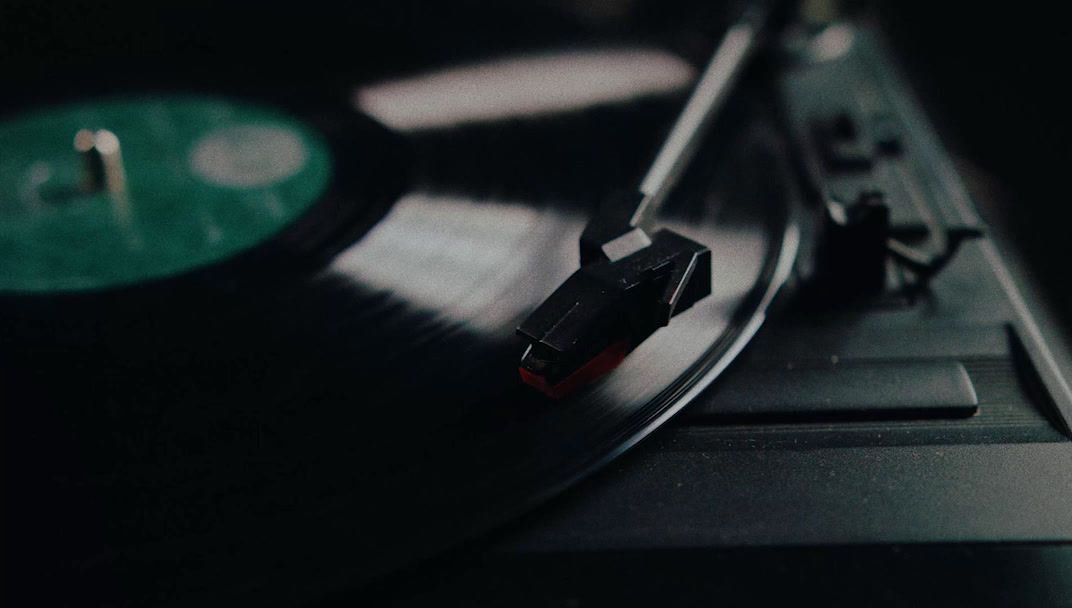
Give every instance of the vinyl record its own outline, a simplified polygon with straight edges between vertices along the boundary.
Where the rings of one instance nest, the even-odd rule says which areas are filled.
[[[731,106],[662,215],[662,223],[712,248],[714,292],[653,335],[608,376],[564,400],[552,401],[519,381],[516,365],[524,345],[514,329],[578,264],[578,237],[590,213],[609,192],[637,184],[694,77],[694,67],[671,53],[649,48],[596,47],[499,56],[357,84],[350,101],[354,115],[386,127],[392,142],[351,137],[357,156],[322,151],[335,179],[359,173],[367,180],[408,175],[382,210],[316,217],[332,229],[300,232],[304,241],[256,267],[228,265],[237,253],[204,260],[209,276],[174,265],[159,273],[124,274],[121,288],[5,301],[3,373],[6,450],[19,461],[35,463],[13,481],[25,497],[8,517],[24,522],[12,542],[34,548],[25,558],[79,584],[86,600],[141,605],[254,602],[260,605],[307,603],[365,583],[490,530],[542,502],[638,442],[715,379],[750,338],[790,267],[797,246],[783,148],[762,93],[746,92]],[[293,226],[283,221],[256,235],[234,230],[236,252],[256,249]],[[304,109],[282,118],[317,142],[323,124]],[[208,164],[199,169],[219,181],[244,181],[246,173]],[[316,213],[317,204],[298,197],[299,212]],[[353,163],[385,161],[392,166],[372,171]],[[315,263],[287,265],[316,250]]]

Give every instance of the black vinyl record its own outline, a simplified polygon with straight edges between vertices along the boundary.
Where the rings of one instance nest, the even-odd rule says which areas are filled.
[[[336,159],[337,174],[398,180],[398,187],[376,189],[375,218],[325,215],[361,224],[361,230],[308,230],[306,235],[332,234],[330,245],[303,243],[293,255],[317,251],[315,262],[278,266],[278,254],[252,269],[240,265],[140,289],[5,302],[2,388],[10,485],[24,498],[7,506],[9,520],[22,522],[5,541],[26,548],[25,562],[69,582],[86,601],[142,605],[255,602],[260,605],[307,603],[362,584],[490,530],[549,498],[636,443],[713,381],[757,329],[796,252],[797,236],[782,145],[763,94],[746,92],[728,110],[661,216],[663,224],[712,248],[714,292],[643,343],[613,373],[565,399],[553,401],[520,382],[516,368],[524,343],[513,332],[529,312],[578,266],[578,237],[590,213],[609,193],[636,185],[689,90],[697,68],[668,51],[607,45],[490,56],[438,68],[381,76],[353,86],[351,111],[386,128],[394,143]],[[351,165],[381,149],[394,166],[371,174]]]

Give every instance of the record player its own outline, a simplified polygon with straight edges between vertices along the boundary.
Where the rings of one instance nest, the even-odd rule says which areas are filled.
[[[961,603],[969,599],[1054,606],[1072,601],[1072,376],[1067,341],[996,225],[987,224],[902,72],[872,9],[816,2],[624,3],[380,3],[359,7],[269,5],[12,6],[3,10],[9,85],[0,109],[0,393],[4,400],[6,592],[11,605],[428,605],[563,605],[774,601],[817,593],[829,603]]]

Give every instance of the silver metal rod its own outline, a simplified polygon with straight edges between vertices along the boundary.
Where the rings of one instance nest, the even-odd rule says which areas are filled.
[[[758,2],[728,29],[641,184],[640,191],[644,196],[631,221],[633,226],[640,226],[651,218],[680,177],[694,155],[706,130],[725,102],[752,52],[756,48],[759,35],[769,15],[765,2]]]
[[[120,142],[115,134],[105,129],[94,131],[87,129],[81,129],[76,134],[74,140],[74,148],[83,157],[83,189],[89,192],[106,191],[114,196],[126,193],[126,173],[124,168]]]

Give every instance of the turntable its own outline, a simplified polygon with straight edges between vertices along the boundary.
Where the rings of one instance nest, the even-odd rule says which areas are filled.
[[[701,569],[779,569],[793,581],[817,581],[850,563],[889,573],[901,550],[915,564],[938,564],[963,547],[992,546],[978,567],[993,568],[1024,543],[1044,543],[1032,555],[1053,572],[1072,574],[1066,543],[1072,536],[1072,396],[1067,351],[1048,329],[1055,324],[1024,291],[895,65],[880,33],[866,16],[829,14],[817,3],[674,4],[661,12],[644,2],[599,5],[387,6],[294,13],[280,5],[216,7],[10,9],[17,20],[46,15],[42,31],[7,44],[16,68],[0,120],[0,377],[5,422],[5,526],[13,594],[46,605],[562,604],[657,602],[660,591],[631,589],[629,578],[679,582],[683,599],[712,592]],[[1070,576],[1056,576],[1034,599],[1043,604],[1071,597]],[[852,593],[883,579],[859,577]]]

